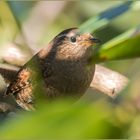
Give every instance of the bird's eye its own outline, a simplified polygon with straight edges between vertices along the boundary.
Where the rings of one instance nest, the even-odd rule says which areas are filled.
[[[76,37],[72,36],[70,39],[72,43],[75,43],[76,41]]]

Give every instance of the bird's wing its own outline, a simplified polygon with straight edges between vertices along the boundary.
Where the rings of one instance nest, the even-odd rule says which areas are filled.
[[[6,90],[5,95],[9,95],[9,94],[14,96],[16,100],[17,103],[22,107],[27,110],[29,110],[34,107],[32,107],[33,101],[32,89],[32,85],[31,78],[32,78],[30,69],[26,68],[22,68],[17,74],[16,78],[11,82],[7,88],[7,92]]]
[[[31,83],[30,82],[31,75],[30,71],[26,68],[24,68],[20,70],[17,74],[13,81],[11,82],[7,88],[6,95],[10,94],[14,94],[22,89],[27,87],[30,86]]]

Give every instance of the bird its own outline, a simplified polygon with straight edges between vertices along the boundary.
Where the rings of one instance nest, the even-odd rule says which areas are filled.
[[[90,59],[94,53],[92,45],[93,46],[100,42],[100,40],[89,33],[81,33],[78,28],[69,28],[61,32],[49,43],[31,58],[26,64],[21,67],[17,73],[14,78],[9,84],[5,93],[5,97],[6,96],[12,95],[18,105],[22,108],[26,110],[35,110],[35,103],[40,96],[46,99],[54,99],[58,97],[62,97],[71,96],[75,98],[77,97],[81,97],[89,87],[94,75],[95,68],[95,64],[90,64]],[[42,95],[39,94],[44,94]]]

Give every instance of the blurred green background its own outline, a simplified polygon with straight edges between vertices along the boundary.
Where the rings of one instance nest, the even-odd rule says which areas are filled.
[[[4,120],[1,118],[0,135],[1,139],[31,139],[38,138],[36,139],[57,138],[73,138],[77,139],[84,138],[140,138],[140,128],[139,124],[140,120],[140,70],[140,20],[139,16],[140,10],[140,1],[125,1],[121,0],[111,1],[108,0],[104,1],[93,0],[95,1],[6,1],[0,1],[0,64],[7,63],[16,66],[20,66],[27,62],[33,55],[36,52],[42,47],[46,45],[55,35],[64,29],[72,27],[79,27],[82,32],[90,32],[94,34],[103,41],[99,47],[99,51],[93,58],[93,62],[99,62],[103,65],[109,68],[119,72],[126,76],[130,79],[130,82],[126,89],[119,94],[117,98],[113,99],[94,90],[94,94],[89,91],[81,100],[73,104],[70,99],[60,100],[49,103],[41,103],[39,111],[33,112],[19,112],[18,114]],[[1,90],[3,89],[4,83],[1,77]]]

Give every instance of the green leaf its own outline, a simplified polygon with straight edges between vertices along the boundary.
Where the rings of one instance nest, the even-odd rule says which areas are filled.
[[[6,2],[2,1],[0,1],[0,44],[2,44],[6,42],[11,41],[15,38],[16,35],[19,30],[18,28],[15,20]]]
[[[39,110],[38,111],[26,114],[22,114],[21,113],[22,117],[17,117],[9,122],[8,120],[7,123],[2,128],[1,126],[0,133],[1,139],[36,139],[57,138],[110,138],[114,138],[112,137],[118,138],[123,137],[121,131],[122,130],[118,127],[114,126],[114,124],[110,121],[112,116],[111,113],[112,112],[110,108],[105,104],[102,101],[97,103],[91,104],[80,103],[73,105],[69,101],[65,100],[61,101],[56,101],[50,104],[43,104]]]
[[[84,23],[80,26],[80,31],[83,32],[91,32],[95,31],[94,32],[104,26],[110,23],[110,21],[119,16],[130,10],[133,4],[135,4],[135,2],[133,1],[129,1],[125,2],[122,4],[112,8],[108,9],[105,11],[96,16],[91,18]]]
[[[118,36],[110,41],[109,41],[101,46],[100,47],[96,47],[97,51],[93,56],[91,61],[93,62],[91,63],[107,61],[112,60],[120,60],[124,59],[135,58],[140,57],[140,32],[139,27],[137,27],[124,33],[119,36]]]
[[[112,60],[119,60],[131,58],[136,58],[140,56],[140,50],[139,43],[140,45],[139,27],[135,27],[135,28],[124,33],[118,36],[111,40],[106,43],[99,46],[94,47],[94,53],[92,58],[91,61],[90,59],[91,63],[95,63],[107,61]],[[123,3],[122,4],[112,8],[108,9],[105,11],[96,16],[91,18],[84,23],[80,26],[80,32],[95,32],[103,27],[107,25],[111,22],[111,20],[115,19],[125,13],[131,10],[133,11],[136,10],[140,9],[137,5],[140,2],[132,1],[128,1]]]

